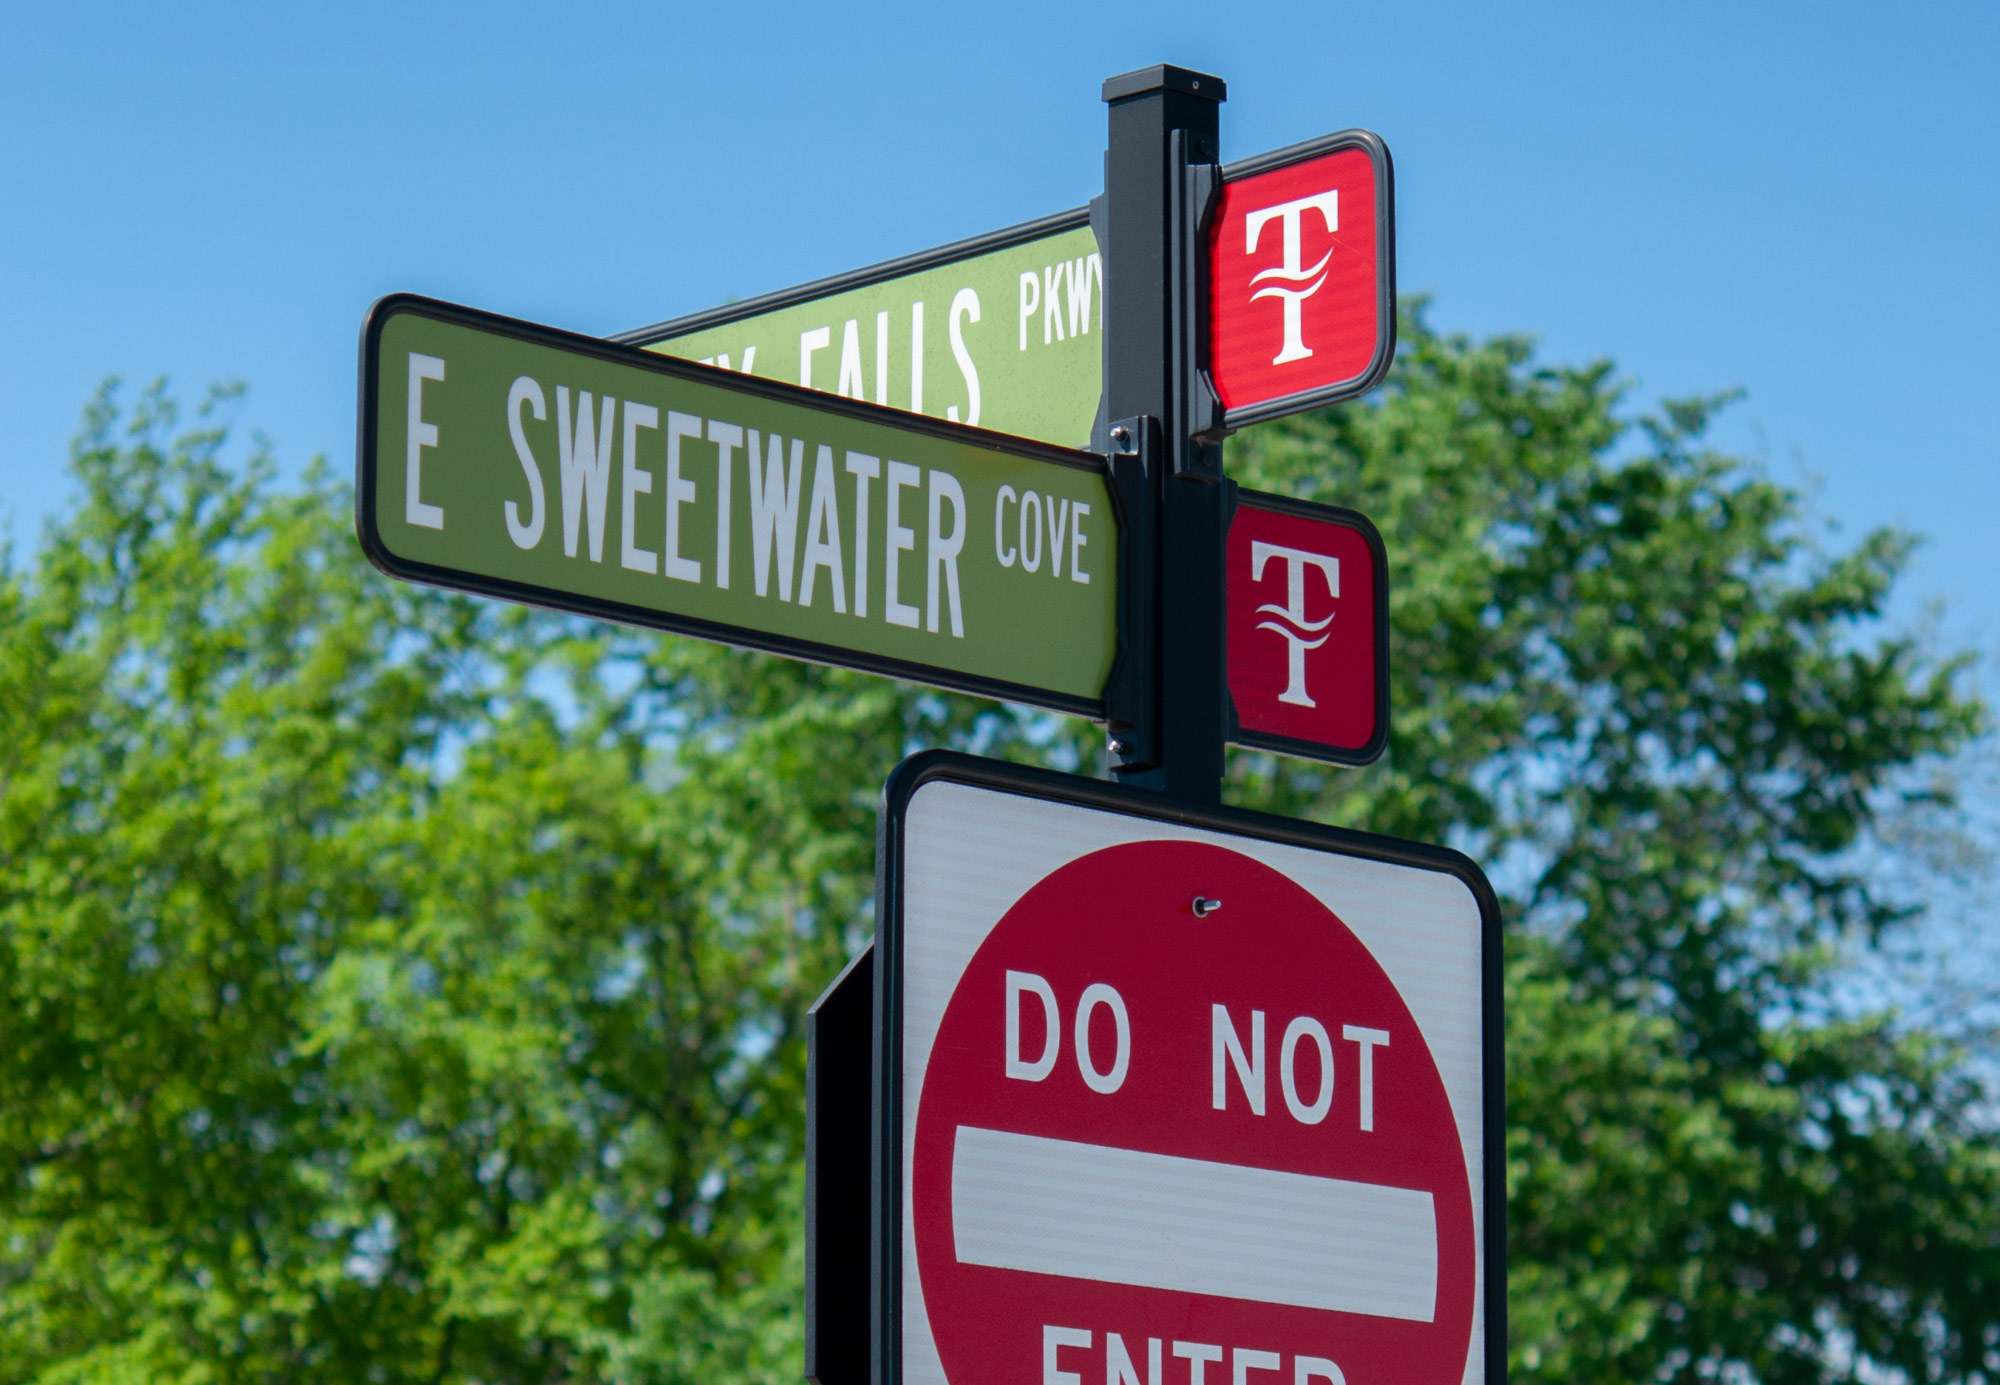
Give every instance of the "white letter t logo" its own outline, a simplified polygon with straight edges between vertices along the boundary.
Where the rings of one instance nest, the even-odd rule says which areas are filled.
[[[1281,223],[1282,264],[1255,274],[1251,281],[1253,286],[1267,279],[1283,280],[1252,293],[1251,303],[1270,296],[1280,298],[1283,310],[1283,345],[1273,365],[1308,358],[1314,354],[1302,341],[1302,302],[1320,289],[1332,248],[1309,268],[1301,268],[1303,215],[1309,210],[1318,211],[1329,233],[1338,231],[1338,190],[1329,190],[1249,213],[1246,220],[1246,254],[1255,254],[1265,225],[1275,219]]]
[[[1252,582],[1261,581],[1269,558],[1280,557],[1286,565],[1287,601],[1283,606],[1270,602],[1257,607],[1257,612],[1279,618],[1260,622],[1256,628],[1280,634],[1288,643],[1288,682],[1278,701],[1308,708],[1317,706],[1305,689],[1304,652],[1322,646],[1330,636],[1326,631],[1334,617],[1333,612],[1315,623],[1306,619],[1305,580],[1308,567],[1319,569],[1325,578],[1330,596],[1339,597],[1338,558],[1261,541],[1251,541]],[[1318,639],[1307,639],[1317,633]]]

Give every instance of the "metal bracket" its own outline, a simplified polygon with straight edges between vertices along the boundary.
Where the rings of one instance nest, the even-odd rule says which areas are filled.
[[[1227,431],[1223,426],[1224,410],[1206,368],[1208,325],[1207,296],[1207,231],[1223,182],[1214,137],[1188,130],[1171,131],[1173,193],[1183,212],[1170,220],[1171,262],[1176,269],[1175,293],[1179,300],[1172,346],[1172,369],[1178,382],[1184,417],[1175,442],[1174,473],[1218,480],[1222,474],[1221,442]]]
[[[1109,767],[1117,775],[1153,769],[1160,763],[1159,671],[1160,475],[1163,462],[1162,430],[1156,418],[1141,416],[1116,421],[1108,427],[1110,481],[1121,520],[1119,654],[1106,688]]]

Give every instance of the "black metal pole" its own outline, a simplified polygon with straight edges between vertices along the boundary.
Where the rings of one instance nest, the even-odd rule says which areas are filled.
[[[1123,578],[1130,586],[1123,659],[1110,693],[1110,768],[1120,780],[1198,801],[1218,802],[1230,713],[1224,667],[1224,549],[1235,487],[1221,475],[1220,411],[1200,367],[1205,217],[1219,183],[1219,105],[1227,95],[1222,79],[1164,64],[1109,79],[1102,88],[1110,123],[1101,222],[1105,269],[1104,388],[1107,450],[1124,507],[1129,549]]]

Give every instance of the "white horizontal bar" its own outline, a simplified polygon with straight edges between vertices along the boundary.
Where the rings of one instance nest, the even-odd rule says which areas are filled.
[[[1437,1242],[1434,1203],[1429,1192],[959,1126],[953,1156],[952,1213],[957,1260],[966,1264],[1426,1322],[1435,1318]]]

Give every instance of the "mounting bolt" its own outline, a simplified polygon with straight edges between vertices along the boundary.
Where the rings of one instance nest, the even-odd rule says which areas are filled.
[[[1192,900],[1192,910],[1197,918],[1205,918],[1222,907],[1222,900],[1197,896]]]
[[[1132,452],[1132,434],[1129,428],[1121,425],[1112,428],[1109,435],[1112,442],[1122,454]]]
[[[1109,741],[1109,748],[1114,754],[1123,755],[1129,754],[1132,748],[1130,741],[1123,737],[1114,736]]]

